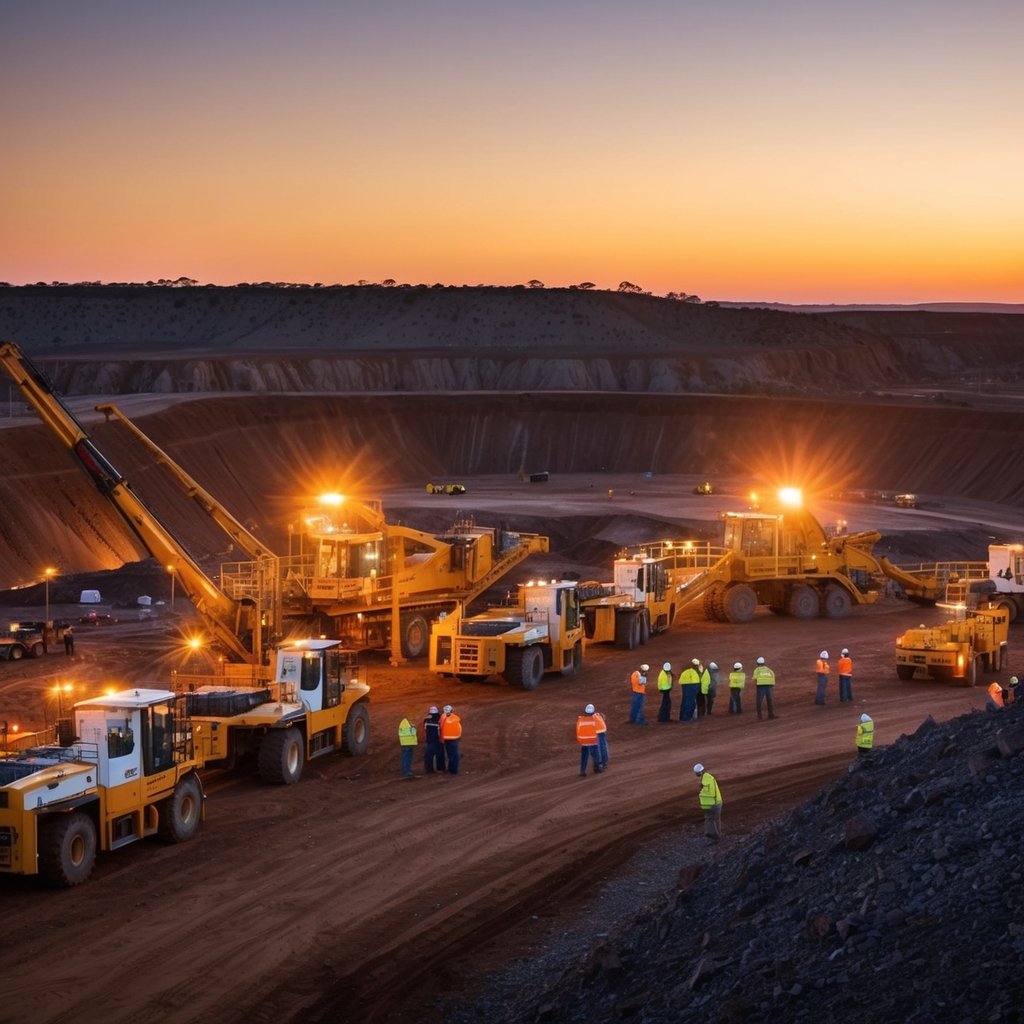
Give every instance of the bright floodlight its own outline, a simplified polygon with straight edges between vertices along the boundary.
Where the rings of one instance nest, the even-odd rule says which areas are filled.
[[[778,495],[781,504],[797,507],[802,505],[802,495],[800,489],[791,487],[780,488]]]
[[[336,507],[341,505],[345,500],[343,495],[332,492],[319,495],[318,502],[322,505]]]

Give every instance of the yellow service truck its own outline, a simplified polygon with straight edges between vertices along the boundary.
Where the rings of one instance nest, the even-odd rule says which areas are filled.
[[[194,837],[203,816],[204,795],[197,771],[193,730],[185,698],[165,690],[139,688],[77,702],[72,718],[59,721],[55,741],[0,755],[0,874],[36,875],[53,887],[71,887],[88,880],[98,851],[114,850],[151,835],[176,844]]]
[[[921,625],[906,631],[896,640],[896,673],[900,680],[911,680],[919,669],[935,680],[948,681],[959,680],[964,685],[976,685],[979,670],[986,672],[1000,672],[1007,663],[1008,631],[1009,616],[1004,609],[992,608],[968,612],[965,618],[950,620],[935,626]]]

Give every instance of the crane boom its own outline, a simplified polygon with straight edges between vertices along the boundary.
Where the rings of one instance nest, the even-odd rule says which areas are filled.
[[[131,486],[95,445],[71,410],[55,393],[43,374],[13,342],[0,344],[0,364],[53,433],[67,446],[102,494],[109,499],[148,552],[175,575],[189,598],[233,660],[260,663],[262,657],[258,610],[251,601],[234,601],[211,580],[178,540],[132,490]]]

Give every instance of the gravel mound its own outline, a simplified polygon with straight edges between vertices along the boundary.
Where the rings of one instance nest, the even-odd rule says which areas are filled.
[[[450,1024],[632,1021],[654,1024],[804,1021],[917,1022],[1014,1022],[1023,1019],[1024,873],[1024,704],[995,713],[978,711],[940,726],[929,717],[915,733],[854,762],[843,776],[809,802],[748,836],[706,851],[691,829],[674,850],[675,880],[663,897],[643,899],[644,888],[630,884],[671,862],[661,855],[637,858],[630,876],[616,882],[582,919],[531,958],[515,963],[491,979],[474,1005],[443,1008]],[[632,903],[632,918],[605,929],[603,918]]]

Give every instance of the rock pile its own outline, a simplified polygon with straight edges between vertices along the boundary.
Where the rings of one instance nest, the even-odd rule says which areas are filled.
[[[915,733],[856,761],[845,775],[804,806],[758,830],[748,842],[683,870],[671,902],[647,911],[567,969],[555,984],[520,985],[518,997],[496,985],[502,997],[476,1007],[490,1022],[573,1022],[634,1021],[652,1024],[759,1022],[1006,1022],[1024,1019],[1024,756],[1024,706],[1016,705],[997,713],[976,712],[940,726],[929,717]]]

